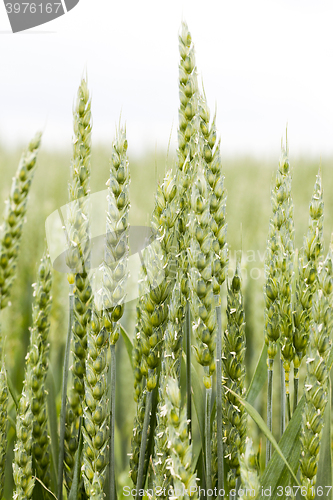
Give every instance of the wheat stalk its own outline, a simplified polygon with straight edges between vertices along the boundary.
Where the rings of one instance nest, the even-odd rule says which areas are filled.
[[[0,498],[2,498],[3,494],[5,478],[5,465],[7,446],[7,419],[8,397],[8,390],[6,376],[6,371],[4,365],[3,360],[1,360],[2,366],[0,373]]]

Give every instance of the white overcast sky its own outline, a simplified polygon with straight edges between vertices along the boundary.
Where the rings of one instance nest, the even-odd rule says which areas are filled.
[[[224,154],[278,154],[287,121],[290,153],[318,155],[333,154],[333,1],[275,0],[168,1],[80,0],[79,4],[67,14],[45,25],[17,34],[11,34],[3,2],[0,3],[0,143],[14,146],[27,141],[41,127],[44,131],[44,146],[70,147],[72,134],[72,106],[81,75],[87,69],[92,99],[94,143],[112,141],[120,113],[127,125],[128,141],[132,151],[139,152],[147,148],[166,148],[172,130],[171,147],[175,149],[178,114],[178,34],[182,18],[187,21],[195,44],[199,79],[203,79],[208,101],[212,110],[217,106],[217,123]]]

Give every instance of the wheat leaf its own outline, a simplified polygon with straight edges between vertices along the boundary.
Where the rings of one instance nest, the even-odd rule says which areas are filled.
[[[76,454],[73,479],[72,485],[68,498],[68,500],[77,500],[78,496],[80,481],[81,458],[82,451],[83,445],[83,436],[81,427],[81,423],[80,425],[79,436],[79,445]]]
[[[133,349],[133,345],[130,339],[128,334],[122,325],[118,325],[120,326],[120,331],[122,335],[128,355],[132,369],[133,370],[134,370],[133,361],[132,351]]]
[[[283,453],[280,448],[273,435],[270,431],[262,418],[258,412],[251,405],[232,390],[228,388],[227,390],[231,392],[240,402],[245,408],[247,412],[255,422],[265,435],[267,439],[271,442],[277,453],[283,461],[286,466],[291,474],[296,484],[300,486],[298,481],[293,470],[289,464]],[[269,484],[272,485],[272,483]]]
[[[267,347],[264,343],[261,353],[260,357],[258,362],[253,376],[245,397],[246,401],[253,406],[255,402],[257,397],[262,391],[267,379]]]
[[[298,468],[301,448],[300,447],[300,435],[302,419],[302,414],[305,401],[304,395],[299,402],[297,408],[282,437],[279,443],[279,447],[285,458],[295,474]],[[289,485],[290,476],[285,463],[277,453],[274,453],[261,479],[261,486],[264,490],[270,487],[272,488],[272,498],[276,498],[278,486],[284,488],[284,487]]]

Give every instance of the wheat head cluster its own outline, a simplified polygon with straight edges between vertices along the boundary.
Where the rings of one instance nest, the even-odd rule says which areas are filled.
[[[91,144],[91,101],[86,78],[81,80],[74,109],[74,135],[66,223],[68,283],[68,329],[62,361],[62,394],[51,394],[47,386],[51,344],[49,336],[54,272],[47,248],[41,258],[33,291],[32,320],[21,395],[17,395],[6,368],[5,330],[0,339],[0,498],[4,498],[8,432],[15,433],[12,499],[114,499],[127,496],[151,498],[260,498],[264,496],[313,499],[320,495],[330,498],[332,485],[330,437],[330,372],[333,364],[332,337],[333,246],[325,253],[323,236],[323,192],[320,168],[316,179],[310,205],[308,230],[301,249],[295,249],[291,170],[287,142],[282,149],[272,191],[265,265],[263,346],[250,386],[245,388],[246,321],[240,255],[231,274],[229,270],[226,211],[227,201],[215,115],[211,116],[205,93],[198,85],[194,46],[186,23],[182,23],[179,36],[179,118],[176,162],[156,188],[155,203],[150,222],[152,236],[142,252],[134,335],[126,331],[121,321],[126,307],[126,288],[129,276],[130,234],[130,169],[126,128],[120,125],[113,143],[107,189],[103,262],[97,271],[92,265],[90,206]],[[15,277],[28,199],[41,142],[39,133],[22,155],[4,211],[0,243],[0,311],[8,306]],[[117,390],[116,375],[118,342],[124,342],[131,362],[135,410],[128,462],[128,487],[121,489],[115,447]],[[280,372],[280,403],[273,413],[273,366]],[[263,419],[254,404],[259,394],[268,408]],[[274,412],[279,414],[280,429],[273,428]],[[99,272],[100,282],[97,290],[91,285]],[[12,405],[17,418],[8,417]],[[255,425],[259,431],[251,436]]]

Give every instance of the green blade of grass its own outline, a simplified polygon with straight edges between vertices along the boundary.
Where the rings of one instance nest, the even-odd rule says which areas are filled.
[[[250,384],[245,397],[246,401],[253,406],[257,397],[262,391],[263,387],[267,380],[267,347],[264,343],[261,353],[260,357]]]
[[[118,325],[120,326],[120,331],[123,338],[128,355],[132,370],[134,370],[132,354],[133,349],[133,345],[130,339],[128,334],[122,325]]]
[[[280,449],[292,469],[294,474],[296,474],[299,464],[299,460],[301,447],[300,442],[300,435],[302,419],[302,413],[304,408],[305,400],[304,395],[299,402],[297,408],[282,437],[279,443]],[[275,451],[261,479],[261,487],[264,491],[271,486],[272,492],[272,498],[277,498],[278,487],[284,487],[289,485],[290,475],[284,461]]]
[[[240,402],[245,408],[247,412],[265,435],[267,439],[271,442],[277,453],[284,463],[286,467],[287,467],[297,486],[301,486],[300,485],[293,470],[289,464],[280,447],[276,441],[273,435],[268,428],[266,424],[258,412],[247,401],[240,397],[240,396],[230,389],[228,389]],[[274,484],[271,481],[270,485]]]
[[[204,394],[202,390],[202,384],[199,379],[198,375],[192,363],[191,366],[192,391],[194,405],[197,416],[198,421],[201,440],[202,449],[205,450],[205,406],[204,402],[205,402]]]
[[[6,370],[7,387],[15,405],[17,411],[19,405],[18,400],[16,393],[16,391],[13,384],[8,372],[8,370]]]
[[[81,417],[79,432],[79,444],[76,453],[74,468],[74,472],[72,485],[68,498],[68,500],[77,500],[79,491],[80,480],[81,460],[82,451],[83,445],[83,436],[81,428],[82,423],[82,419]]]
[[[48,374],[46,379],[47,401],[47,405],[49,425],[50,434],[51,442],[52,466],[51,471],[54,488],[57,484],[57,476],[56,470],[59,453],[58,432],[57,433],[58,425],[57,413],[56,402],[56,395],[54,378],[53,373],[52,364],[49,365]]]

